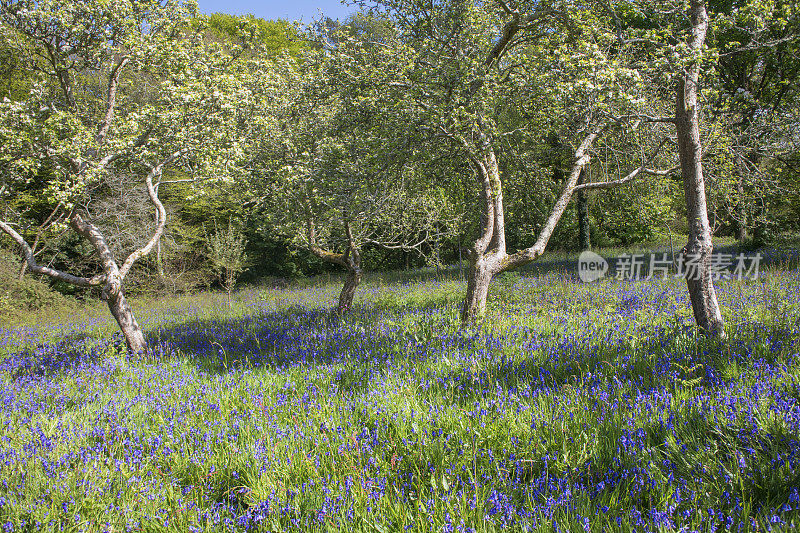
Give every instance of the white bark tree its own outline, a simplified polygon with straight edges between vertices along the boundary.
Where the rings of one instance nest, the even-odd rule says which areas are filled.
[[[703,152],[700,136],[698,95],[700,80],[700,65],[696,58],[677,76],[675,120],[681,171],[683,181],[689,231],[688,241],[682,253],[686,256],[695,256],[697,266],[696,275],[687,276],[687,283],[695,321],[702,330],[711,336],[725,337],[724,324],[714,285],[711,265],[713,249],[712,230],[709,220],[702,160]],[[689,10],[691,27],[688,42],[689,50],[694,53],[702,53],[709,25],[709,18],[703,1],[691,0]]]
[[[480,234],[471,247],[467,293],[460,313],[463,324],[475,322],[484,315],[490,281],[496,274],[525,265],[542,255],[573,194],[580,190],[607,188],[623,184],[642,174],[666,174],[649,168],[659,151],[640,146],[639,154],[624,159],[637,166],[627,174],[603,182],[578,184],[582,171],[589,163],[595,144],[623,131],[637,137],[647,123],[663,123],[663,118],[651,114],[645,95],[645,83],[635,69],[625,66],[625,50],[619,50],[613,28],[597,24],[598,17],[584,5],[495,1],[483,2],[448,1],[429,6],[403,0],[387,0],[380,3],[398,20],[417,52],[416,70],[407,89],[414,92],[418,105],[425,110],[431,135],[450,140],[470,160],[478,184],[482,217]],[[517,84],[538,109],[538,114],[573,125],[570,139],[573,148],[572,161],[561,192],[532,245],[512,253],[507,249],[502,177],[497,154],[503,132],[497,126],[496,112],[509,84]]]
[[[196,6],[189,2],[130,1],[4,0],[0,3],[0,20],[20,44],[19,51],[27,69],[39,78],[26,101],[0,103],[0,163],[2,186],[9,197],[36,174],[46,176],[41,194],[54,206],[56,223],[75,232],[93,247],[100,271],[93,275],[78,275],[40,264],[13,220],[1,221],[0,227],[20,248],[31,272],[79,286],[98,286],[132,353],[146,350],[146,340],[124,295],[124,280],[136,262],[151,252],[164,232],[167,214],[158,194],[174,171],[180,171],[185,181],[223,169],[239,154],[232,130],[237,118],[235,103],[247,95],[237,92],[238,74],[232,69],[231,52],[203,43],[202,35],[191,31],[190,19],[196,15]],[[157,221],[151,237],[123,258],[113,252],[104,230],[87,218],[86,206],[97,183],[120,170],[141,175]]]
[[[714,285],[712,272],[713,232],[709,219],[706,186],[703,169],[703,150],[700,127],[700,88],[703,63],[713,56],[705,45],[710,22],[705,2],[701,0],[690,0],[687,7],[686,2],[656,2],[645,0],[634,5],[637,12],[652,21],[649,28],[626,28],[618,22],[618,32],[622,42],[635,42],[644,47],[642,51],[651,64],[653,83],[665,82],[664,86],[673,86],[675,102],[672,122],[675,126],[677,148],[683,185],[689,233],[687,243],[681,253],[684,258],[691,257],[693,266],[686,279],[695,322],[702,331],[713,337],[725,337],[724,324]],[[626,9],[630,6],[608,3],[608,9],[617,22],[616,10]]]

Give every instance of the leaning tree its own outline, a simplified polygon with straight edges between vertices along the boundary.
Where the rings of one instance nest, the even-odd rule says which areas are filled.
[[[205,43],[197,22],[196,5],[190,2],[146,0],[89,1],[49,0],[3,0],[0,4],[0,22],[18,58],[36,80],[26,100],[0,102],[0,185],[6,209],[0,228],[18,244],[31,272],[76,286],[99,287],[132,352],[145,351],[146,340],[124,295],[124,280],[136,261],[147,255],[157,244],[166,225],[166,210],[159,198],[159,189],[171,182],[227,173],[233,159],[240,153],[232,133],[237,119],[236,104],[248,96],[236,90],[240,76],[232,58],[236,51]],[[38,262],[20,222],[8,205],[18,192],[34,186],[53,211],[46,222],[50,227],[73,232],[91,247],[99,268],[95,274],[70,272]],[[154,232],[132,251],[121,256],[113,235],[89,218],[91,201],[108,192],[102,185],[122,175],[131,184],[130,175],[138,176],[155,213]]]
[[[644,174],[666,174],[649,168],[664,144],[649,126],[665,121],[646,97],[646,85],[637,70],[626,65],[627,58],[610,25],[604,25],[592,10],[582,3],[467,2],[454,0],[427,5],[405,0],[383,0],[378,3],[396,19],[417,56],[406,87],[425,114],[430,139],[445,140],[471,163],[478,185],[481,220],[481,233],[471,246],[467,292],[461,311],[462,323],[471,323],[483,316],[492,276],[528,263],[542,255],[572,196],[578,191],[615,187]],[[503,98],[514,93],[522,95],[515,105],[527,105],[539,114],[539,124],[532,124],[529,133],[543,123],[562,120],[569,125],[570,163],[561,191],[552,204],[547,217],[532,245],[512,253],[507,248],[503,184],[498,155],[503,138],[516,132],[503,131],[496,112],[508,103]],[[639,141],[618,160],[634,169],[597,182],[579,182],[597,144],[627,138]]]
[[[285,234],[296,245],[324,261],[345,268],[346,276],[336,309],[343,313],[352,306],[355,291],[363,276],[362,250],[366,247],[406,251],[422,255],[431,249],[431,244],[448,232],[452,218],[447,216],[446,197],[436,185],[427,180],[419,165],[420,151],[414,140],[416,120],[400,83],[409,67],[409,50],[392,37],[390,27],[381,33],[366,31],[354,36],[344,28],[333,34],[323,33],[312,37],[320,45],[289,66],[284,59],[283,79],[290,102],[275,106],[275,97],[268,100],[261,115],[271,114],[280,126],[268,125],[271,135],[255,135],[257,160],[254,166],[260,173],[258,198],[254,203],[260,207],[260,217],[271,219],[269,225]]]
[[[709,221],[702,161],[703,151],[700,137],[698,96],[701,70],[699,61],[704,47],[709,21],[704,1],[691,0],[688,14],[690,25],[687,42],[690,56],[676,79],[675,122],[681,171],[683,181],[689,230],[688,241],[683,251],[684,255],[695,259],[698,266],[695,276],[687,275],[687,284],[696,323],[704,331],[714,336],[724,336],[724,324],[713,281],[713,274],[711,269],[713,248],[712,239],[712,229]]]
[[[635,43],[650,65],[653,83],[672,89],[675,106],[669,122],[674,123],[686,209],[688,232],[687,243],[681,252],[681,260],[692,267],[686,269],[686,280],[694,317],[699,329],[710,336],[725,337],[724,324],[714,285],[714,272],[712,266],[713,242],[713,229],[708,214],[707,187],[703,161],[704,153],[700,120],[702,100],[701,95],[701,74],[715,57],[716,53],[705,45],[711,22],[704,0],[658,2],[643,0],[636,2],[612,2],[605,6],[614,22],[620,43]]]

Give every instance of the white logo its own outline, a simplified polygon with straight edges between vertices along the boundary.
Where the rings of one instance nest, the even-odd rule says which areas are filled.
[[[604,277],[609,268],[608,262],[604,258],[597,254],[588,250],[580,253],[578,264],[578,275],[580,280],[587,283],[595,281]]]

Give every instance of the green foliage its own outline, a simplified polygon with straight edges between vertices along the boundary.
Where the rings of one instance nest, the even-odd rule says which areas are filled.
[[[617,245],[627,246],[638,243],[647,242],[667,233],[674,224],[676,205],[680,205],[680,195],[682,191],[674,180],[649,178],[647,183],[635,184],[630,187],[591,196],[590,213],[595,223],[593,234],[598,240],[612,246]]]
[[[13,38],[12,33],[5,25],[0,25],[0,102],[6,98],[13,100],[21,100],[25,98],[31,87],[34,78],[33,73],[22,68],[22,60],[18,49],[9,41]]]
[[[19,259],[6,250],[0,248],[0,322],[4,325],[14,324],[17,320],[34,312],[46,310],[52,314],[67,313],[77,308],[77,302],[52,289],[45,281],[27,272],[20,282],[19,275],[21,265]]]
[[[427,309],[451,306],[460,302],[463,298],[465,290],[459,284],[451,281],[444,283],[432,290],[417,290],[410,286],[407,292],[399,292],[388,287],[375,298],[374,305],[380,309],[393,310]]]
[[[205,22],[210,30],[217,36],[237,42],[254,39],[263,46],[264,51],[271,56],[276,56],[284,52],[294,56],[299,55],[308,45],[301,39],[295,26],[286,20],[267,20],[250,15],[238,16],[221,13],[215,13],[208,16]]]
[[[239,228],[229,219],[226,227],[222,229],[214,219],[214,232],[206,237],[207,255],[213,271],[216,275],[219,282],[230,296],[234,288],[238,276],[245,270],[249,263],[245,250],[247,242],[246,238]]]
[[[202,186],[164,184],[159,191],[171,215],[159,265],[148,259],[132,275],[131,291],[162,291],[167,279],[176,291],[190,290],[209,282],[203,230],[211,219],[241,219],[249,257],[258,258],[242,275],[252,281],[263,275],[298,277],[330,270],[330,266],[295,245],[307,245],[307,207],[314,211],[318,243],[342,251],[346,238],[341,222],[348,217],[364,249],[364,264],[381,269],[401,268],[408,253],[396,247],[435,235],[417,249],[432,262],[453,263],[479,232],[480,205],[471,156],[483,134],[496,152],[503,182],[508,248],[514,251],[532,245],[562,187],[576,144],[588,128],[612,116],[631,112],[655,116],[672,114],[674,72],[696,60],[703,65],[702,139],[711,217],[719,235],[731,235],[742,224],[758,246],[800,226],[797,128],[799,15],[790,2],[735,0],[708,3],[712,26],[706,51],[694,58],[682,46],[688,27],[681,2],[606,2],[517,4],[523,17],[547,10],[491,68],[485,70],[486,55],[511,17],[492,3],[437,2],[427,8],[412,0],[379,1],[386,10],[361,10],[342,22],[327,20],[304,32],[292,22],[226,14],[199,15],[193,2],[91,2],[5,0],[0,33],[0,193],[5,212],[30,239],[61,201],[57,221],[44,233],[52,248],[41,256],[45,262],[86,275],[96,273],[90,250],[75,239],[61,239],[69,208],[109,200],[108,176],[125,173],[142,176],[148,165],[181,146],[190,150],[166,173],[173,178],[210,178]],[[647,178],[627,188],[588,194],[593,241],[601,246],[644,242],[684,226],[683,195],[676,181]],[[608,130],[591,154],[594,179],[615,179],[635,167],[673,126],[642,125]],[[81,61],[56,54],[57,66],[71,69],[76,103],[71,105],[56,76],[46,75],[41,62],[48,54],[35,17],[52,19],[49,29],[76,49]],[[122,70],[115,121],[104,146],[97,146],[97,126],[102,120],[115,50],[131,50],[130,62]],[[571,205],[551,237],[552,248],[572,249],[578,228]],[[674,147],[668,143],[652,166],[667,168],[675,163]],[[117,151],[124,155],[105,171],[90,163]],[[151,125],[148,143],[129,150]],[[371,240],[396,245],[386,251]],[[117,27],[114,41],[103,33]],[[72,172],[83,161],[88,161],[83,172]],[[147,26],[164,31],[141,32]]]
[[[403,87],[410,65],[412,51],[390,31],[383,32],[381,46],[375,46],[376,35],[365,30],[353,33],[337,32],[335,53],[325,49],[329,35],[322,33],[313,35],[321,45],[304,56],[302,62],[284,64],[280,67],[286,89],[279,95],[286,100],[278,106],[274,97],[264,101],[259,113],[265,115],[274,111],[278,120],[288,122],[292,126],[276,128],[268,121],[254,126],[254,168],[261,179],[249,191],[255,208],[254,220],[270,228],[280,237],[326,261],[339,264],[360,255],[360,250],[367,246],[409,250],[421,254],[435,249],[437,237],[447,234],[451,221],[449,201],[442,187],[432,186],[420,168],[418,149],[409,143],[416,120],[416,110]],[[263,143],[265,136],[273,136],[274,143]]]

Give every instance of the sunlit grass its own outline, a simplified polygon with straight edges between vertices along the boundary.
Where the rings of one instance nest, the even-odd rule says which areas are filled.
[[[340,288],[334,281],[300,288],[243,290],[229,302],[223,293],[133,302],[155,350],[143,359],[126,358],[112,325],[97,307],[91,318],[62,317],[52,323],[6,330],[2,379],[0,523],[10,530],[164,531],[285,530],[431,531],[556,530],[761,530],[799,526],[800,438],[800,271],[773,271],[762,280],[718,283],[730,338],[722,344],[695,336],[685,286],[678,280],[579,284],[572,274],[556,270],[542,276],[507,276],[494,281],[487,319],[478,327],[462,330],[457,319],[464,284],[453,278],[392,280],[375,276],[361,287],[355,310],[344,318],[330,312]]]

